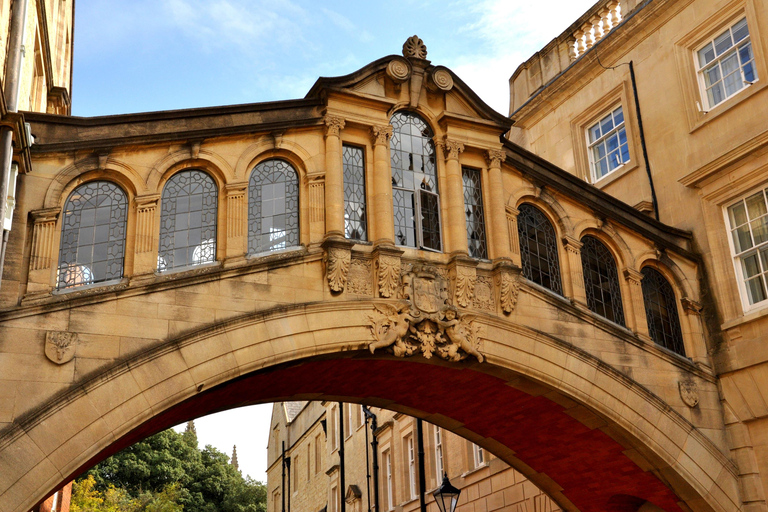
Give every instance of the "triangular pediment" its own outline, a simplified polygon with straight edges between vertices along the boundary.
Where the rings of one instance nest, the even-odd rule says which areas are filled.
[[[467,119],[475,118],[488,126],[496,126],[502,134],[513,124],[509,118],[495,111],[489,106],[453,72],[444,66],[434,65],[426,57],[426,48],[421,40],[414,36],[407,41],[403,48],[403,56],[392,55],[379,59],[348,75],[337,77],[319,77],[305,98],[325,98],[332,94],[345,94],[382,102],[392,105],[406,105],[413,109],[425,104],[433,112],[439,111]]]

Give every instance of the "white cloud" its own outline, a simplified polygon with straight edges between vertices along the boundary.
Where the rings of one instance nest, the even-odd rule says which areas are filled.
[[[356,24],[347,17],[339,13],[326,8],[321,8],[321,10],[325,15],[334,25],[361,42],[365,43],[372,41],[374,39],[371,33],[364,28]]]

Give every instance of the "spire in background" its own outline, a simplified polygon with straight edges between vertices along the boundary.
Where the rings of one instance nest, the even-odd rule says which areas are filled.
[[[238,471],[240,471],[239,469],[239,465],[237,455],[236,445],[234,445],[230,464]]]

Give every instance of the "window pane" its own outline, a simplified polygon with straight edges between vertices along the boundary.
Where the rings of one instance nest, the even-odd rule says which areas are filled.
[[[421,191],[420,195],[421,205],[421,215],[422,227],[423,247],[431,249],[441,251],[440,233],[438,200],[437,195],[425,191]]]
[[[746,199],[746,204],[748,213],[750,219],[755,219],[761,216],[766,214],[766,208],[764,196],[762,191],[751,196]]]
[[[761,301],[765,300],[766,298],[765,286],[761,277],[757,277],[746,282],[750,304],[754,304]]]
[[[609,250],[595,238],[590,236],[586,236],[581,239],[582,245],[581,254],[588,309],[616,323],[624,325],[623,306],[621,302],[620,286],[615,262]]]
[[[600,129],[599,124],[596,124],[589,129],[589,137],[590,143],[594,142],[600,138]]]
[[[707,88],[716,83],[720,80],[720,69],[718,64],[716,64],[704,71],[705,81]]]
[[[675,295],[672,287],[660,272],[650,267],[644,267],[641,272],[643,276],[641,284],[647,321],[650,335],[654,342],[666,348],[684,356],[685,354]]]
[[[367,229],[365,183],[363,149],[356,147],[343,145],[343,170],[345,217],[345,236],[350,239],[359,240],[367,240]]]
[[[718,83],[712,88],[707,91],[710,104],[713,106],[723,101],[724,95],[722,83]]]
[[[562,294],[556,233],[552,225],[544,214],[534,206],[527,204],[522,204],[519,208],[519,212],[517,222],[523,272],[524,277],[559,294]]]
[[[710,43],[698,52],[699,58],[699,66],[702,67],[712,61],[715,57],[714,50],[712,43]]]
[[[753,246],[752,241],[749,230],[749,226],[745,225],[738,228],[733,232],[734,242],[737,254],[752,247]]]
[[[747,221],[746,210],[743,202],[739,202],[739,203],[735,205],[728,208],[729,218],[730,216],[731,227],[736,227],[746,223]]]
[[[727,31],[715,38],[714,42],[716,54],[720,55],[731,47],[733,44],[730,33],[730,31]]]
[[[57,289],[117,279],[122,277],[125,245],[125,235],[127,211],[127,199],[125,193],[116,185],[110,182],[96,181],[81,185],[74,190],[65,204],[63,215],[57,283]]]
[[[749,278],[758,275],[760,272],[760,268],[757,255],[758,254],[754,253],[742,259],[743,264],[744,276],[745,278]]]
[[[285,160],[273,159],[259,163],[253,170],[249,182],[248,223],[248,254],[255,254],[299,246],[299,204],[298,175],[293,167]]]
[[[749,43],[744,45],[739,48],[739,55],[741,64],[744,65],[753,59],[751,44]]]
[[[746,18],[744,18],[738,22],[732,27],[733,37],[734,41],[736,42],[740,41],[749,35]]]
[[[480,174],[479,170],[463,167],[462,173],[464,192],[464,197],[468,251],[471,257],[484,259],[488,257],[486,244],[485,225]]]
[[[615,126],[616,125],[617,126],[623,123],[624,120],[622,107],[618,107],[613,113]]]
[[[739,72],[735,72],[725,77],[724,81],[725,89],[726,96],[730,96],[734,94],[744,86],[743,81],[741,76]]]

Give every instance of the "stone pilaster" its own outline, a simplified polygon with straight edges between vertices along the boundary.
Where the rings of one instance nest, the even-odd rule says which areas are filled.
[[[464,150],[464,144],[459,141],[450,139],[446,137],[441,143],[446,165],[446,189],[445,199],[447,203],[447,218],[443,223],[444,231],[447,235],[445,252],[464,254],[468,254],[468,244],[466,236],[466,217],[464,207],[463,185],[462,172],[459,157]]]
[[[685,314],[680,320],[683,330],[686,355],[694,361],[697,365],[711,368],[708,356],[705,351],[699,348],[707,347],[704,338],[704,328],[702,316],[703,307],[700,303],[684,296],[681,300],[682,308]]]
[[[56,256],[54,252],[58,232],[57,227],[57,222],[61,209],[57,208],[30,211],[33,222],[32,244],[29,265],[28,292],[35,292],[50,289],[51,269],[56,266]]]
[[[226,188],[227,200],[227,223],[226,232],[227,236],[226,253],[228,258],[245,255],[247,244],[247,198],[246,200],[247,182],[229,184]]]
[[[385,244],[394,245],[394,232],[393,209],[389,142],[394,128],[390,125],[372,126],[371,132],[374,156],[374,170],[373,189],[371,194],[373,215],[368,218],[373,220],[371,240],[374,240],[376,244]]]
[[[566,296],[585,307],[587,306],[586,293],[580,251],[583,245],[579,240],[573,237],[567,235],[561,240],[566,251],[566,258],[565,265],[567,266],[562,273],[564,289]]]
[[[325,202],[326,236],[345,237],[344,214],[344,197],[342,151],[340,133],[345,125],[345,120],[339,116],[326,115],[324,119],[326,127],[325,142],[325,161],[326,165],[325,180]]]
[[[515,207],[505,205],[504,210],[506,221],[506,225],[508,245],[508,250],[510,258],[515,265],[522,266],[519,242],[517,219],[519,212]]]
[[[157,266],[157,250],[159,243],[159,234],[156,230],[156,212],[160,199],[160,195],[156,194],[139,196],[134,199],[136,219],[136,225],[134,251],[134,274],[143,274],[153,272]]]
[[[487,203],[489,214],[485,217],[490,220],[489,226],[490,230],[490,259],[509,258],[511,250],[510,243],[512,234],[505,222],[505,203],[501,167],[501,163],[506,156],[503,150],[491,150],[486,152],[486,158],[488,165],[488,185],[489,195]],[[516,241],[517,239],[516,227],[514,235]]]
[[[646,341],[653,341],[650,337],[642,291],[642,284],[643,274],[635,269],[627,267],[622,272],[627,284],[628,297],[626,303],[630,306],[625,312],[625,321],[628,328],[634,332],[637,336]]]

